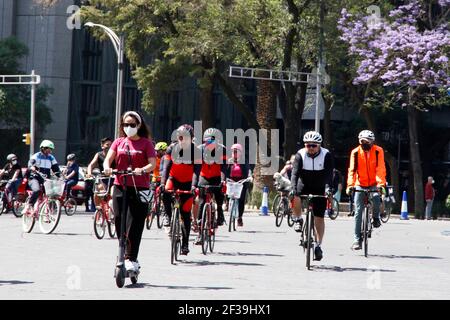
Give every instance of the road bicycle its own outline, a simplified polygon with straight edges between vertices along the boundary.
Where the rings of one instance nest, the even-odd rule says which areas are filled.
[[[354,189],[353,191],[357,193],[364,193],[363,203],[364,207],[362,215],[361,234],[362,239],[361,240],[363,245],[364,251],[364,256],[368,258],[368,239],[371,238],[373,227],[372,221],[373,205],[371,198],[371,194],[375,194],[380,192],[377,190],[366,189],[362,190]]]
[[[292,217],[293,198],[289,199],[289,190],[276,189],[279,193],[279,199],[278,204],[274,212],[275,212],[275,226],[280,227],[282,223],[284,217],[286,217],[287,223],[290,228],[294,225],[294,221]]]
[[[316,243],[316,237],[314,225],[314,216],[313,212],[314,208],[314,205],[312,201],[313,198],[328,198],[328,196],[320,195],[315,195],[309,194],[311,195],[301,195],[300,198],[306,200],[306,222],[303,226],[301,234],[300,246],[302,246],[305,254],[306,251],[306,266],[309,271],[311,268],[311,257],[314,253],[314,246]]]
[[[163,226],[163,221],[162,216],[164,213],[164,207],[158,182],[152,182],[151,187],[152,191],[149,203],[149,212],[146,219],[146,226],[147,230],[150,230],[153,224],[153,222],[156,218],[157,226],[160,230]],[[160,178],[156,176],[152,176],[155,178]]]
[[[209,250],[212,254],[215,245],[216,221],[216,204],[214,200],[213,191],[215,189],[223,187],[222,184],[217,186],[211,185],[204,185],[199,187],[199,189],[203,190],[204,198],[204,202],[202,211],[201,216],[201,221],[199,230],[200,240],[202,248],[202,253],[206,256],[209,246]]]
[[[165,192],[172,194],[173,207],[172,208],[172,215],[170,231],[171,247],[171,264],[175,264],[175,261],[178,261],[178,257],[181,252],[182,229],[184,229],[184,224],[180,212],[181,194],[187,194],[192,195],[191,191],[180,190],[165,190]]]

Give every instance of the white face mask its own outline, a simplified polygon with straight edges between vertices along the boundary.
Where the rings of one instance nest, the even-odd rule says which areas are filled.
[[[128,137],[132,137],[136,135],[138,131],[138,130],[137,126],[136,128],[133,128],[129,126],[123,128],[125,133],[127,136]]]
[[[17,160],[13,160],[12,163],[14,165],[18,164],[17,163]]]

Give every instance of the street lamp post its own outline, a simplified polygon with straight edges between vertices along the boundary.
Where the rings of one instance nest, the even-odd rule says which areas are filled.
[[[103,29],[106,33],[112,42],[117,55],[117,63],[118,67],[117,76],[116,101],[115,120],[115,129],[114,134],[115,138],[118,138],[119,132],[118,133],[122,108],[123,78],[124,64],[124,37],[122,34],[119,36],[112,30],[104,25],[89,22],[85,23],[85,27],[99,27]]]

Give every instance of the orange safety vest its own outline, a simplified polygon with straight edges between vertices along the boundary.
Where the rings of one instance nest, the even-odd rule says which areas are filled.
[[[386,186],[386,171],[384,157],[384,150],[380,147],[374,144],[368,152],[365,151],[359,146],[351,151],[350,158],[350,164],[348,171],[347,187],[361,186],[362,187],[371,187],[378,186],[376,187]]]

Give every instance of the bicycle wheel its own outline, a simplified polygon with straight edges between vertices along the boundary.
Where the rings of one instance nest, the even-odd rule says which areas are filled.
[[[233,199],[230,199],[229,207],[231,208],[229,211],[229,217],[228,230],[229,232],[234,231],[236,230],[234,226],[235,218],[234,219],[235,211],[234,213],[235,207],[235,203],[237,202]]]
[[[49,234],[53,232],[56,228],[59,222],[61,214],[61,204],[59,200],[55,199],[50,199],[42,205],[39,211],[39,225],[41,232],[45,234]]]
[[[275,222],[277,227],[280,227],[283,219],[285,210],[285,206],[284,201],[280,201],[278,206],[275,212],[276,220]]]
[[[22,210],[23,211],[25,203],[21,201],[17,200],[14,200],[13,203],[13,214],[18,218],[19,218],[23,216]]]
[[[210,204],[205,204],[203,209],[202,216],[201,240],[202,242],[202,252],[205,256],[206,255],[208,247],[209,235],[209,231],[211,227],[211,220],[210,222],[211,211]]]
[[[215,244],[215,234],[217,229],[213,227],[210,229],[208,237],[209,249],[211,253],[213,252]],[[215,224],[215,215],[211,215],[211,226],[214,226]]]
[[[288,202],[286,202],[285,205],[285,207],[287,211],[287,222],[289,227],[293,227],[294,223],[294,221],[292,217],[292,210],[289,206]]]
[[[333,198],[332,203],[332,210],[330,215],[329,213],[329,217],[331,220],[335,220],[338,217],[339,213],[339,203],[336,198]]]
[[[380,215],[381,220],[383,223],[387,223],[389,219],[392,212],[392,204],[389,202],[385,203],[383,214],[382,212]]]
[[[102,210],[100,209],[98,209],[95,214],[94,217],[94,232],[97,238],[98,239],[102,239],[104,236],[106,227],[106,223],[104,215]]]
[[[7,206],[7,205],[4,200],[4,192],[0,192],[0,215],[6,210]]]
[[[311,264],[311,254],[313,250],[313,213],[310,211],[308,211],[307,221],[308,225],[306,230],[307,230],[306,240],[307,244],[306,266],[308,270],[310,270]]]
[[[35,222],[35,217],[34,212],[27,211],[22,217],[22,228],[25,233],[30,233],[32,230],[34,226]]]
[[[177,250],[177,230],[179,215],[179,209],[175,208],[172,214],[171,234],[171,264],[174,264],[177,258],[178,253]]]
[[[364,250],[364,256],[367,257],[368,255],[368,231],[369,209],[367,206],[364,211],[363,219],[362,224],[363,222],[362,231],[363,240]]]
[[[146,229],[149,230],[150,230],[153,223],[153,221],[155,216],[154,212],[151,212],[148,216],[147,214],[146,223]]]
[[[275,215],[275,212],[278,207],[281,197],[279,193],[275,196],[272,206],[272,211]]]
[[[162,217],[165,212],[163,203],[162,202],[160,198],[161,197],[158,197],[157,206],[157,216],[156,214],[157,222],[157,227],[160,229],[162,229],[163,225],[163,221]]]
[[[71,198],[70,198],[66,200],[64,204],[64,209],[67,216],[72,216],[76,211],[77,207],[77,203],[75,199]]]
[[[108,225],[108,231],[109,235],[111,238],[115,238],[116,234],[115,218],[113,212],[110,210],[108,210],[108,215],[109,217],[107,221]]]

